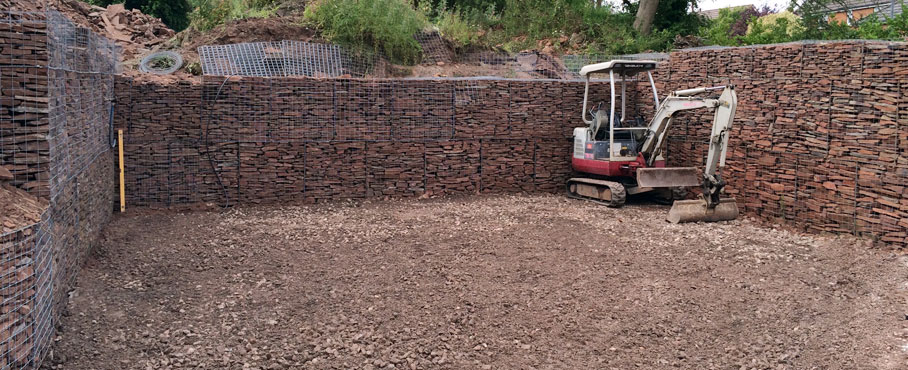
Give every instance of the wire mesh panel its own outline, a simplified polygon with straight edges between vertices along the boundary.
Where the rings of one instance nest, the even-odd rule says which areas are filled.
[[[417,33],[414,37],[421,47],[423,56],[421,63],[429,65],[443,63],[441,64],[454,62],[455,56],[454,48],[449,41],[445,40],[439,32],[434,30]]]
[[[352,61],[346,59],[343,49],[336,45],[291,41],[282,41],[282,48],[284,55],[284,76],[334,77],[346,74],[354,75],[349,70],[352,66]]]
[[[281,77],[292,76],[319,77],[362,77],[370,73],[374,64],[374,59],[370,53],[354,53],[338,45],[286,40],[279,42],[260,42],[220,45],[201,46],[198,50],[204,75],[233,76]]]
[[[288,40],[277,42],[260,42],[201,46],[198,50],[204,75],[214,76],[294,77],[363,77],[378,78],[385,77],[385,59],[379,54],[367,51],[354,51],[338,45]],[[414,35],[422,50],[422,58],[416,78],[435,77],[487,77],[529,79],[551,79],[580,80],[579,71],[583,65],[616,59],[647,60],[668,61],[668,54],[650,53],[623,55],[592,54],[555,56],[535,51],[512,53],[495,50],[479,50],[460,54],[454,53],[454,47],[436,31],[426,31]]]
[[[583,66],[591,64],[606,62],[617,59],[634,60],[653,60],[658,62],[663,61],[668,61],[669,57],[668,53],[641,53],[637,54],[616,55],[602,54],[569,54],[561,56],[562,62],[567,71],[571,73],[574,79],[580,79],[579,71]]]

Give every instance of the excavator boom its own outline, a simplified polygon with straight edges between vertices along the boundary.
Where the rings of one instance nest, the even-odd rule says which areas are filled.
[[[735,199],[728,198],[724,199],[720,197],[725,184],[719,173],[719,169],[725,165],[729,133],[737,107],[737,97],[732,85],[719,87],[684,90],[673,93],[663,103],[650,125],[650,133],[643,145],[642,151],[649,162],[660,154],[663,142],[674,113],[681,110],[711,107],[715,110],[707,158],[700,183],[703,191],[700,199],[675,201],[667,219],[673,223],[702,221],[709,222],[736,219],[739,213]],[[646,184],[650,178],[664,178],[658,185],[665,186],[688,186],[695,176],[696,168],[648,168],[643,170],[643,175],[638,174],[638,182],[642,176]],[[718,99],[699,99],[688,96],[695,94],[718,89],[724,90]]]

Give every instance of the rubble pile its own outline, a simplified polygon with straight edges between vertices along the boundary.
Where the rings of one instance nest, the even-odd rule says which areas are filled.
[[[0,7],[23,12],[39,12],[49,10],[56,10],[63,14],[77,26],[86,28],[114,41],[123,48],[121,56],[124,60],[129,60],[158,48],[166,41],[175,35],[175,31],[167,27],[160,19],[143,13],[139,9],[126,10],[123,4],[113,4],[107,7],[94,6],[80,0],[48,0],[44,1],[24,0],[0,0]]]
[[[159,19],[145,14],[138,9],[126,10],[123,4],[112,4],[106,8],[95,6],[76,0],[63,0],[62,4],[69,5],[58,9],[80,26],[89,28],[93,31],[114,41],[123,48],[122,56],[125,61],[161,47],[164,42],[175,35],[174,31],[169,28]]]

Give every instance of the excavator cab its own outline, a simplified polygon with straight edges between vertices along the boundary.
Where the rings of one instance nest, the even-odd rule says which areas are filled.
[[[627,83],[635,82],[638,74],[645,72],[649,80],[653,95],[655,106],[659,107],[659,98],[651,72],[657,65],[656,61],[644,60],[614,60],[585,66],[580,71],[580,75],[585,77],[585,86],[583,112],[583,121],[589,125],[591,145],[593,147],[594,159],[601,160],[608,158],[632,158],[638,155],[637,147],[645,138],[647,134],[646,121],[641,117],[629,117],[627,113]],[[607,74],[609,78],[610,88],[610,100],[607,105],[601,102],[594,108],[587,110],[589,104],[589,85],[593,74]],[[620,80],[620,113],[616,108],[617,99],[616,92]]]

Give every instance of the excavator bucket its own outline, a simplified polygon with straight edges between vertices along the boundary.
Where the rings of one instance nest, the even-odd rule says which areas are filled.
[[[675,201],[668,215],[668,221],[675,223],[698,222],[711,222],[732,220],[736,219],[739,213],[737,204],[734,198],[722,198],[717,206],[712,209],[708,209],[705,199],[687,200]]]
[[[637,182],[639,186],[644,187],[656,188],[698,186],[701,185],[702,178],[699,175],[696,167],[682,167],[652,168],[639,168],[636,172]]]

